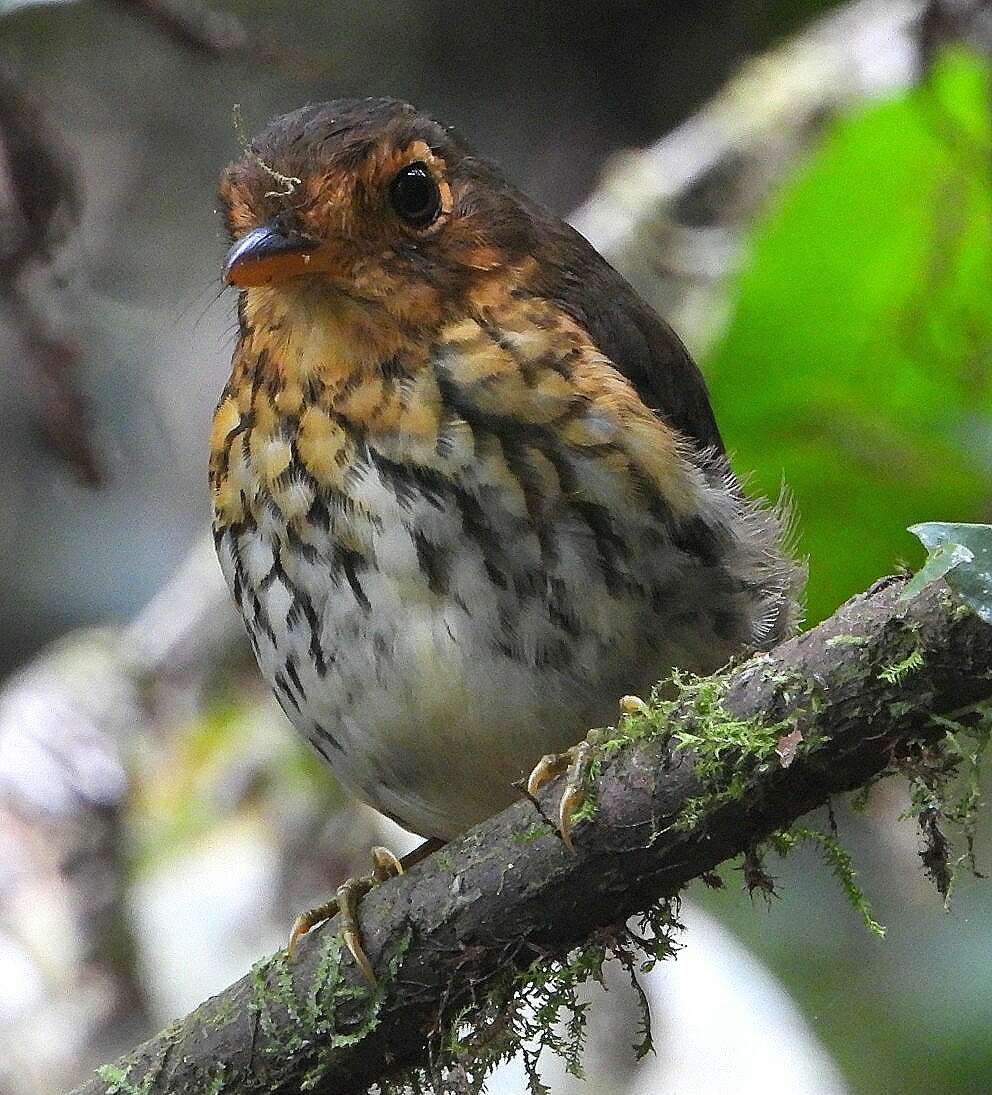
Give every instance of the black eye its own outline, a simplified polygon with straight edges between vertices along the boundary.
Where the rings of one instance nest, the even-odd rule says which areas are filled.
[[[441,210],[441,199],[438,187],[427,165],[422,162],[415,162],[408,165],[397,174],[390,185],[390,200],[397,214],[410,225],[419,228],[427,227],[436,220]]]

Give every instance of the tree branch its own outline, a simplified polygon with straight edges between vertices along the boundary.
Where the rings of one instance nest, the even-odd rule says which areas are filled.
[[[311,932],[296,963],[272,959],[77,1091],[76,1095],[118,1092],[288,1092],[357,1093],[403,1065],[422,1061],[432,1030],[512,965],[528,966],[537,954],[562,955],[598,929],[621,923],[830,799],[874,780],[916,741],[936,741],[946,732],[940,720],[992,699],[992,631],[938,583],[908,603],[899,600],[906,582],[896,577],[853,599],[819,627],[728,673],[721,683],[722,710],[729,717],[799,730],[805,742],[794,757],[749,767],[743,796],[717,799],[688,827],[683,808],[708,791],[693,754],[673,748],[671,734],[659,734],[623,747],[604,763],[597,783],[597,810],[577,831],[578,855],[570,856],[531,803],[523,800],[366,897],[360,913],[368,952],[382,980],[374,995],[367,993],[349,958],[338,962],[337,921]],[[560,785],[542,795],[542,807],[549,813]]]

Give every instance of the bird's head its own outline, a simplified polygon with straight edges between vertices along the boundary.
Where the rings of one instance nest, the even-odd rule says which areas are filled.
[[[220,196],[232,242],[224,270],[225,282],[244,290],[264,289],[267,297],[356,305],[390,315],[404,325],[433,325],[452,315],[469,294],[507,272],[524,277],[536,251],[534,211],[527,199],[445,128],[407,104],[387,99],[339,100],[304,108],[272,122],[222,174]]]

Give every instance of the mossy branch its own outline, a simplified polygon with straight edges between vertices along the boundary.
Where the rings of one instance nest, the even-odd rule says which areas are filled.
[[[663,936],[674,915],[662,903],[727,859],[747,853],[835,795],[868,785],[888,770],[947,769],[951,738],[984,721],[992,694],[992,630],[938,582],[906,601],[904,579],[888,579],[849,602],[823,625],[709,681],[684,683],[680,694],[622,722],[619,731],[605,735],[596,774],[595,807],[575,831],[578,854],[570,855],[530,802],[522,801],[365,898],[361,916],[368,952],[382,980],[371,993],[340,949],[335,921],[311,933],[293,966],[279,956],[260,964],[236,984],[78,1089],[76,1095],[176,1092],[357,1093],[414,1065],[461,1071],[462,1090],[474,1090],[480,1056],[505,1057],[517,1044],[506,1033],[532,1021],[534,1008],[513,1010],[522,970],[548,1015],[568,1003],[576,978],[595,975],[604,956],[612,955],[633,969],[635,935],[616,926],[645,909],[657,941],[648,949],[659,958],[671,944]],[[561,783],[549,786],[540,804],[549,815]],[[560,971],[559,989],[548,990],[547,970]],[[843,856],[834,865],[846,879],[854,876]]]

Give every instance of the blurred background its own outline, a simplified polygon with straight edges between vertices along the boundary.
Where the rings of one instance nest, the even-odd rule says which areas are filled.
[[[525,189],[576,224],[675,325],[704,365],[724,437],[754,489],[776,496],[784,480],[797,501],[802,550],[810,557],[810,624],[900,562],[921,559],[905,526],[923,520],[988,521],[992,516],[992,5],[971,0],[597,2],[535,3],[272,0],[97,0],[39,3],[0,0],[0,721],[0,1095],[58,1092],[219,989],[281,943],[294,914],[365,864],[369,843],[410,841],[341,794],[310,758],[262,687],[207,542],[206,435],[233,348],[234,298],[218,281],[226,243],[214,208],[217,171],[239,153],[239,134],[307,101],[366,94],[405,97],[455,126]],[[720,891],[690,890],[684,953],[648,976],[659,1055],[634,1066],[634,1006],[621,986],[594,1010],[586,1086],[547,1067],[553,1091],[960,1094],[992,1091],[992,885],[964,877],[948,912],[921,872],[905,789],[891,781],[874,789],[862,814],[836,804],[839,825],[888,936],[869,936],[814,851],[771,865],[782,897],[752,903],[733,864]],[[512,1067],[492,1081],[496,1093],[524,1089]],[[979,866],[991,864],[988,825],[979,837]]]

